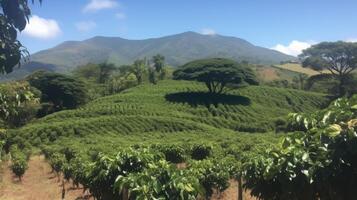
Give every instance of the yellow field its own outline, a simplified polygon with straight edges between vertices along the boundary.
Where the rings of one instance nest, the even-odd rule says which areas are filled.
[[[278,65],[274,65],[274,67],[275,67],[288,70],[296,72],[303,73],[310,76],[315,75],[321,73],[319,72],[309,68],[303,68],[300,64],[286,63],[288,64]]]

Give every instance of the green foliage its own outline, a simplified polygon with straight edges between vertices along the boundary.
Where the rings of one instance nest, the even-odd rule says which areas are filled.
[[[73,70],[72,73],[75,77],[80,77],[84,79],[90,80],[96,82],[98,82],[100,74],[100,68],[98,64],[88,63],[90,64],[80,66]]]
[[[157,72],[159,74],[158,78],[160,79],[158,80],[162,80],[164,79],[166,75],[165,62],[165,57],[159,54],[158,54],[154,56],[153,55],[152,59],[156,73],[152,72],[151,73],[152,74],[151,76],[156,75]],[[150,74],[150,72],[149,71],[149,76]]]
[[[66,181],[70,181],[70,180],[73,176],[73,171],[72,166],[67,163],[66,163],[62,166],[63,176]]]
[[[16,158],[12,160],[11,166],[10,166],[12,171],[20,180],[21,182],[21,179],[24,174],[28,168],[28,166],[27,161],[23,158]]]
[[[133,87],[137,85],[137,82],[134,76],[125,72],[121,72],[118,74],[116,74],[112,76],[106,84],[108,93],[109,95],[119,93],[125,90]]]
[[[165,160],[170,162],[173,163],[181,163],[185,161],[185,150],[181,146],[175,145],[159,145],[157,148],[164,154],[165,158]]]
[[[226,86],[233,86],[231,85],[239,86],[245,83],[254,85],[258,84],[255,76],[252,70],[232,60],[220,58],[210,59],[198,60],[190,62],[184,65],[174,72],[173,75],[174,79],[179,80],[194,80],[205,83],[210,93],[220,93],[224,92]]]
[[[28,4],[28,0],[19,0],[15,1],[11,0],[2,0],[0,3],[1,8],[0,19],[0,73],[3,74],[12,72],[14,67],[19,64],[22,58],[28,55],[27,51],[17,39],[17,34],[25,29],[31,12]],[[41,2],[43,0],[38,0]],[[34,3],[34,0],[31,1]]]
[[[61,153],[63,153],[67,162],[69,162],[76,157],[76,152],[72,149],[68,147],[66,147],[62,149]]]
[[[2,162],[3,156],[4,151],[3,150],[4,147],[6,142],[5,139],[6,139],[6,135],[4,134],[6,134],[4,130],[0,130],[0,152],[1,150],[0,155],[0,162]]]
[[[355,195],[354,187],[352,185],[356,184],[357,176],[356,172],[357,166],[357,151],[356,147],[357,141],[357,112],[355,108],[357,103],[356,96],[351,99],[339,99],[333,102],[327,109],[311,114],[292,114],[290,118],[290,128],[305,131],[296,133],[290,135],[283,140],[279,148],[267,151],[266,153],[253,159],[245,166],[246,172],[246,180],[245,187],[252,190],[252,194],[262,199],[294,199],[298,200],[337,199],[353,199]]]
[[[157,79],[157,74],[156,70],[152,68],[148,68],[148,78],[149,82],[153,84],[157,84],[158,80],[157,81],[158,77]]]
[[[112,72],[116,70],[116,68],[114,64],[102,63],[103,64],[99,64],[99,71],[98,82],[101,83],[105,83],[109,78],[112,73]]]
[[[163,160],[148,165],[148,166],[144,171],[137,173],[130,174],[127,176],[119,176],[115,182],[115,186],[119,191],[123,192],[127,189],[129,193],[128,195],[130,199],[182,199],[180,200],[189,199],[196,199],[198,195],[200,190],[200,186],[198,180],[189,171],[181,170],[177,169],[172,165]]]
[[[70,76],[51,72],[38,71],[29,76],[28,79],[30,85],[36,88],[41,91],[42,95],[42,102],[49,102],[53,103],[54,107],[53,109],[56,111],[64,109],[70,109],[75,108],[83,104],[87,101],[87,92],[84,83],[71,77]]]
[[[125,151],[119,151],[116,157],[112,157],[101,154],[100,153],[98,157],[90,167],[87,176],[87,180],[91,180],[89,183],[85,183],[89,188],[91,192],[95,196],[100,199],[112,199],[119,195],[118,193],[114,191],[113,185],[118,176],[126,176],[131,173],[135,173],[141,171],[151,162],[158,159],[158,157],[150,152],[146,148],[140,151],[129,149]]]
[[[228,182],[230,177],[229,170],[229,166],[225,165],[227,163],[208,160],[203,160],[205,161],[197,161],[190,163],[189,167],[188,168],[193,172],[194,176],[198,177],[200,183],[203,187],[205,190],[205,195],[208,200],[212,195],[216,189],[218,192],[222,192],[225,190],[229,187],[229,182]]]
[[[284,79],[282,80],[275,80],[267,83],[267,85],[274,87],[285,88],[292,88],[291,84],[288,80]]]
[[[299,56],[304,59],[303,63],[303,67],[309,67],[315,70],[321,71],[328,70],[339,82],[339,89],[338,93],[341,97],[347,93],[345,88],[347,76],[351,74],[351,72],[357,69],[357,43],[344,42],[340,41],[337,42],[324,42],[314,45],[308,49],[304,50],[302,55]]]
[[[317,91],[325,93],[334,96],[339,93],[339,87],[340,81],[336,80],[334,75],[332,74],[326,74],[322,73],[322,74],[315,75],[308,78],[306,84],[306,89],[312,91]],[[347,97],[357,93],[357,88],[355,87],[357,84],[357,76],[354,72],[354,74],[350,74],[345,76],[344,83],[344,89],[346,93]]]
[[[24,174],[28,168],[27,160],[27,156],[21,151],[16,148],[12,148],[11,151],[11,163],[10,167],[12,171],[19,179],[21,182],[21,179]]]
[[[49,157],[50,164],[55,162],[59,167],[67,180],[72,179],[75,184],[82,184],[85,188],[90,190],[91,194],[98,199],[119,199],[128,197],[130,199],[195,199],[199,196],[204,196],[209,197],[213,194],[214,190],[221,192],[228,188],[231,169],[226,161],[219,162],[206,160],[204,161],[194,161],[189,164],[187,168],[179,168],[165,160],[161,152],[156,150],[158,146],[153,144],[150,148],[141,147],[120,149],[116,156],[109,156],[102,153],[98,154],[93,162],[89,162],[77,157],[68,162],[63,162],[64,155],[56,153],[49,153],[52,151],[48,149],[44,150]],[[184,147],[190,149],[190,145]]]
[[[147,60],[145,59],[138,59],[134,61],[133,65],[129,68],[129,72],[135,75],[135,76],[137,80],[137,84],[141,84],[143,82],[144,76],[146,72],[147,68]]]
[[[198,145],[193,145],[191,149],[191,158],[197,160],[202,160],[207,158],[211,155],[212,149],[212,147],[210,146],[205,145],[201,144],[196,144]]]
[[[119,94],[105,97],[92,101],[79,109],[62,111],[47,116],[16,130],[8,130],[9,145],[27,142],[36,146],[50,144],[73,144],[85,149],[101,147],[100,151],[112,152],[122,146],[129,146],[134,143],[149,143],[153,141],[172,141],[200,140],[204,138],[210,141],[227,136],[235,138],[241,137],[241,133],[235,131],[246,132],[267,132],[275,130],[275,120],[292,112],[311,112],[326,104],[327,99],[323,95],[294,90],[290,90],[259,86],[251,86],[232,91],[231,96],[239,98],[233,101],[222,101],[218,99],[214,102],[191,104],[184,99],[178,102],[166,100],[165,96],[175,91],[180,92],[190,91],[194,92],[201,91],[205,86],[199,83],[182,81],[166,81],[161,81],[154,87],[148,84],[136,87]],[[251,104],[243,104],[241,99],[249,99]],[[189,96],[191,100],[196,100],[197,96]]]
[[[117,79],[117,74],[115,73],[119,70],[112,64],[103,63],[99,64],[94,64],[90,63],[85,65],[77,67],[72,73],[75,79],[79,79],[85,84],[88,95],[90,100],[96,99],[105,95],[109,93],[110,94],[116,93],[118,87],[122,87],[120,83]]]
[[[10,82],[12,83],[0,84],[0,118],[5,121],[7,126],[13,127],[17,127],[23,125],[35,117],[38,109],[39,109],[39,93],[36,89],[32,87],[26,82]]]
[[[308,76],[305,74],[299,74],[298,76],[294,76],[293,81],[292,79],[293,84],[292,84],[294,89],[298,89],[305,90],[306,80],[307,82]]]
[[[154,86],[150,84],[144,84],[127,90],[119,94],[105,97],[95,100],[78,109],[58,112],[47,116],[19,129],[8,131],[8,146],[20,145],[25,146],[32,145],[41,149],[54,170],[64,174],[67,180],[72,180],[76,186],[80,184],[98,199],[120,199],[129,192],[132,199],[144,196],[162,197],[166,198],[168,194],[173,199],[180,199],[182,194],[184,199],[211,196],[213,191],[221,191],[225,189],[230,178],[241,178],[240,161],[250,156],[250,152],[258,152],[274,144],[279,135],[269,133],[261,134],[257,133],[253,134],[237,132],[244,129],[254,131],[256,127],[263,128],[265,132],[274,130],[276,118],[294,111],[314,111],[326,101],[323,95],[295,90],[291,90],[259,86],[251,86],[232,91],[229,95],[251,100],[249,104],[244,104],[240,101],[218,101],[214,103],[191,105],[184,101],[180,102],[170,101],[164,97],[175,92],[184,93],[188,91],[194,93],[200,91],[206,87],[202,84],[196,82],[164,80]],[[194,162],[201,163],[199,168],[189,166]],[[166,145],[151,145],[163,142]],[[165,186],[155,189],[160,183]],[[128,148],[134,144],[136,148]],[[189,159],[205,159],[199,161]]]
[[[61,172],[64,165],[66,161],[65,162],[65,158],[63,154],[57,153],[53,153],[55,154],[52,154],[49,160],[48,160],[51,167],[53,171],[57,173],[57,174]]]

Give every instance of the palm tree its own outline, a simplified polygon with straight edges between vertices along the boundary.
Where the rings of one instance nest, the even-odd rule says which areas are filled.
[[[164,69],[165,63],[165,57],[159,54],[156,55],[152,57],[152,58],[154,65],[154,67],[156,71],[157,72],[161,74],[162,74]],[[160,76],[162,80],[164,78]]]

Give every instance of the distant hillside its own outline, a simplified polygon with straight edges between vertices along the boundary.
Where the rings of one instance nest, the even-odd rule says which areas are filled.
[[[239,61],[245,60],[255,64],[276,64],[282,61],[293,60],[295,58],[270,49],[256,46],[244,40],[239,38],[216,35],[204,35],[193,32],[186,32],[180,34],[153,39],[137,40],[130,40],[117,37],[96,37],[82,41],[71,41],[65,42],[53,48],[36,53],[31,56],[31,62],[23,66],[14,73],[4,77],[1,79],[12,78],[18,78],[32,71],[33,67],[28,67],[36,64],[44,68],[48,65],[50,70],[61,72],[67,72],[73,70],[75,67],[89,63],[111,62],[117,64],[128,64],[139,58],[150,57],[158,53],[164,55],[168,64],[174,66],[181,65],[189,61],[197,59],[213,57],[221,57],[230,58]]]

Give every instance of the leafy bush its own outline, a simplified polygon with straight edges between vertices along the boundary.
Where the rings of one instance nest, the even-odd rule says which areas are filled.
[[[28,168],[27,160],[27,156],[19,150],[18,149],[15,145],[14,147],[12,147],[10,151],[11,155],[11,163],[10,167],[12,171],[19,179],[21,182],[22,177]]]
[[[304,132],[300,132],[290,135],[283,140],[279,148],[267,151],[265,154],[258,156],[253,159],[245,166],[246,174],[246,180],[245,187],[251,189],[253,195],[263,199],[284,199],[301,200],[354,199],[355,195],[355,189],[354,187],[357,183],[357,119],[357,101],[356,96],[349,100],[344,98],[334,101],[327,109],[311,114],[292,114],[290,124],[291,129],[305,130]]]
[[[135,149],[126,149],[119,152],[116,157],[107,156],[103,154],[99,154],[97,159],[91,166],[88,170],[87,178],[85,179],[91,181],[83,184],[87,184],[91,192],[96,198],[103,199],[111,199],[118,198],[119,194],[113,190],[114,183],[118,176],[126,176],[131,173],[135,173],[140,172],[145,168],[151,163],[160,158],[156,155],[152,153],[147,149],[133,150]]]
[[[24,158],[14,158],[16,159],[12,159],[11,167],[10,165],[12,171],[19,179],[21,182],[22,177],[27,169],[28,169],[28,165],[26,159]]]
[[[73,170],[70,164],[66,163],[62,166],[63,175],[65,180],[68,181],[73,177]]]
[[[160,147],[160,151],[165,155],[165,160],[170,162],[173,163],[181,163],[185,161],[185,150],[181,147],[177,145],[167,145]]]
[[[58,153],[53,153],[55,154],[52,154],[49,160],[50,165],[53,171],[57,173],[57,174],[61,172],[62,170],[62,168],[65,163],[65,159],[63,155]]]
[[[61,153],[63,153],[67,162],[69,162],[76,157],[76,152],[72,149],[68,147],[66,147],[62,149]]]
[[[205,160],[203,161],[195,161],[191,163],[190,164],[189,168],[193,173],[197,177],[198,177],[200,183],[203,187],[205,190],[205,195],[208,200],[212,195],[215,189],[219,192],[221,192],[225,190],[229,187],[229,180],[230,176],[228,168],[224,163],[209,161],[211,160]]]
[[[275,120],[275,131],[278,132],[286,131],[287,127],[287,121],[285,119],[279,118]]]
[[[197,160],[202,160],[207,158],[211,155],[212,151],[212,146],[209,146],[201,144],[196,144],[192,146],[191,151],[191,158]]]
[[[14,127],[18,127],[24,125],[35,117],[38,109],[40,108],[39,103],[39,98],[40,94],[39,91],[32,87],[27,82],[21,81],[23,82],[17,81],[19,82],[15,82],[0,84],[0,119],[6,122],[6,126]]]
[[[129,194],[129,199],[179,199],[183,200],[188,199],[196,199],[199,193],[200,189],[200,185],[198,179],[193,176],[189,171],[185,171],[176,169],[173,165],[171,165],[164,160],[161,160],[157,162],[149,165],[148,164],[148,168],[141,172],[137,173],[132,173],[127,176],[119,176],[116,180],[115,185],[115,189],[119,191],[123,194],[127,188]]]

